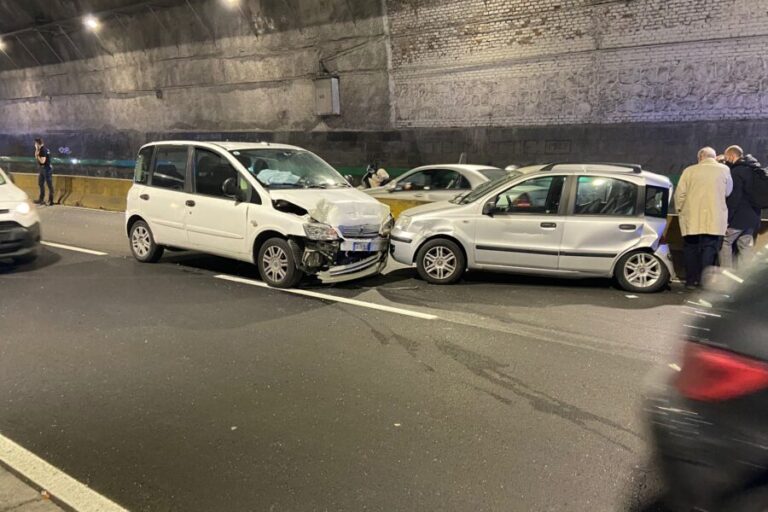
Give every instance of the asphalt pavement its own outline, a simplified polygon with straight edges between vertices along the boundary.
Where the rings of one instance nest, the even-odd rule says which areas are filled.
[[[121,506],[133,511],[309,511],[313,510],[494,511],[596,511],[635,510],[654,483],[640,401],[650,370],[675,361],[681,306],[689,298],[678,285],[664,293],[634,297],[613,287],[607,280],[569,281],[470,272],[461,284],[442,288],[425,284],[409,269],[394,265],[381,277],[332,287],[305,284],[306,296],[258,287],[257,271],[248,265],[194,253],[169,253],[155,266],[131,260],[120,214],[61,207],[42,208],[44,239],[70,248],[47,246],[38,262],[21,268],[0,263],[0,433]],[[103,255],[81,253],[78,248],[100,251]],[[243,282],[220,279],[222,273]],[[336,297],[360,303],[339,303]]]

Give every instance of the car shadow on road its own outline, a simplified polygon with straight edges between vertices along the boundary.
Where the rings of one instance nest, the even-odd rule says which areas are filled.
[[[20,274],[32,272],[51,266],[61,260],[61,256],[44,248],[41,247],[40,254],[36,260],[30,263],[18,264],[9,259],[0,259],[0,276],[5,275]]]

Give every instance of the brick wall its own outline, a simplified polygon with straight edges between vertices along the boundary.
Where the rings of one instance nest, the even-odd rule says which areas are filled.
[[[388,0],[392,45],[395,123],[397,127],[527,126],[599,123],[668,122],[768,118],[768,3],[764,0],[638,0],[630,1],[579,0]]]

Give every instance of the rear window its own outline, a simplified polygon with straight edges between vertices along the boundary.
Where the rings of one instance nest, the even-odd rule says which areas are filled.
[[[482,169],[478,171],[491,181],[510,175],[508,172],[501,169],[495,168],[489,168],[487,169]]]
[[[645,208],[645,215],[652,217],[667,218],[669,209],[669,189],[662,187],[648,186],[646,187]]]

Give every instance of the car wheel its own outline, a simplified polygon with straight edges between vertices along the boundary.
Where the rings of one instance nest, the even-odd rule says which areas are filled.
[[[627,254],[620,259],[615,270],[615,276],[621,288],[627,291],[638,293],[652,293],[657,292],[666,287],[670,279],[669,270],[660,258],[652,253],[638,251]]]
[[[130,246],[133,256],[139,261],[145,263],[153,263],[158,261],[161,257],[164,251],[163,247],[156,244],[151,230],[146,222],[142,221],[137,221],[132,226],[130,232]]]
[[[281,238],[270,238],[261,247],[258,253],[257,264],[259,272],[263,281],[272,287],[281,288],[290,288],[296,285],[302,279],[302,274],[297,267],[292,251],[287,241]]]
[[[434,239],[423,245],[418,251],[416,259],[418,274],[426,281],[433,284],[452,284],[459,280],[465,271],[466,267],[466,259],[462,250],[455,242],[447,239]]]

